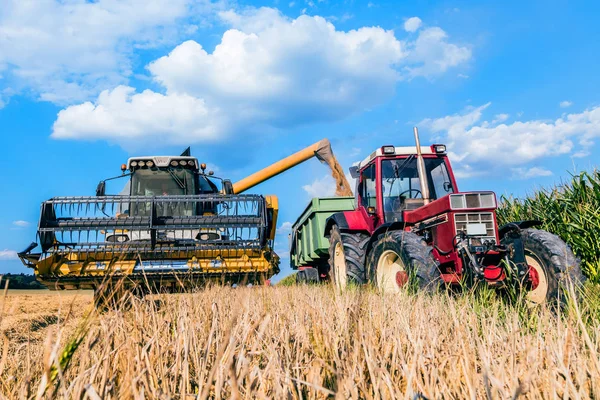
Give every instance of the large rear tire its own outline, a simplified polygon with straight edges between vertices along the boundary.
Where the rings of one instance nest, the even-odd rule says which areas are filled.
[[[420,291],[432,292],[438,289],[441,282],[439,270],[431,252],[431,248],[424,242],[422,238],[414,233],[405,231],[395,231],[383,235],[376,241],[368,258],[368,277],[370,282],[380,291],[384,293],[398,293],[409,288],[414,288]]]
[[[531,289],[524,295],[528,301],[534,304],[557,301],[561,303],[566,299],[566,291],[570,284],[577,290],[584,284],[585,278],[581,270],[580,261],[576,258],[568,245],[558,236],[546,231],[534,229],[525,229],[521,231],[521,236],[525,250],[526,261],[529,266]]]
[[[330,232],[329,261],[329,273],[330,279],[336,288],[341,291],[345,289],[349,283],[362,284],[366,282],[365,265],[365,259],[366,247],[369,240],[369,235],[362,233],[351,233],[341,232],[337,225],[333,225]]]

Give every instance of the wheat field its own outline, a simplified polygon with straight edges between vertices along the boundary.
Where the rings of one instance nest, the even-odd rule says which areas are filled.
[[[550,307],[531,309],[521,304],[512,305],[488,290],[457,294],[443,293],[432,296],[422,294],[382,295],[366,289],[356,289],[340,295],[329,286],[279,287],[250,288],[211,287],[194,293],[159,295],[129,299],[119,309],[99,312],[93,308],[91,292],[14,292],[2,297],[0,387],[4,398],[147,398],[174,399],[236,398],[319,399],[323,398],[414,399],[600,398],[600,313],[597,287],[592,287],[579,304],[573,303],[558,313]]]

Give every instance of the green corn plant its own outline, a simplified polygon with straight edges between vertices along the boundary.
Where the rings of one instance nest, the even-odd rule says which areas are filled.
[[[552,188],[539,190],[522,199],[512,197],[502,196],[497,213],[500,224],[512,221],[525,220],[538,220],[542,222],[541,228],[558,235],[572,248],[574,252],[582,261],[582,270],[592,282],[600,283],[600,242],[597,238],[600,233],[600,170],[595,170],[591,172],[583,172],[572,176],[569,182],[560,184]]]

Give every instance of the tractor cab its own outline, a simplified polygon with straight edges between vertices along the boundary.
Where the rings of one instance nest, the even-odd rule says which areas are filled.
[[[418,209],[428,202],[444,197],[457,191],[456,183],[449,164],[444,145],[433,145],[426,147],[421,147],[421,153],[424,161],[425,175],[428,180],[429,194],[423,195],[419,177],[419,168],[417,160],[417,150],[415,146],[410,147],[382,146],[350,171],[358,180],[358,185],[356,193],[358,204],[364,206],[369,214],[377,218],[379,223],[390,223],[403,221],[403,212]]]

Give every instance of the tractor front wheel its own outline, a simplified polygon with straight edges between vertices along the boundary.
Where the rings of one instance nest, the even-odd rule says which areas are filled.
[[[398,293],[404,289],[412,287],[419,290],[434,291],[440,286],[441,279],[440,274],[435,261],[431,254],[431,250],[422,239],[422,238],[414,233],[405,231],[395,231],[381,236],[374,245],[367,260],[369,281],[380,291],[384,293]]]
[[[558,236],[546,231],[534,229],[525,229],[521,231],[521,236],[525,250],[525,258],[529,268],[530,289],[526,295],[526,299],[533,304],[539,304],[547,302],[563,302],[565,298],[565,290],[571,283],[577,291],[586,279],[582,273],[579,260],[574,255],[569,246]]]
[[[365,267],[364,268],[366,247],[369,240],[369,236],[363,233],[353,233],[341,232],[338,226],[334,225],[331,229],[329,239],[330,243],[329,250],[329,273],[330,279],[336,288],[341,291],[345,289],[349,283],[363,284],[366,280]]]

